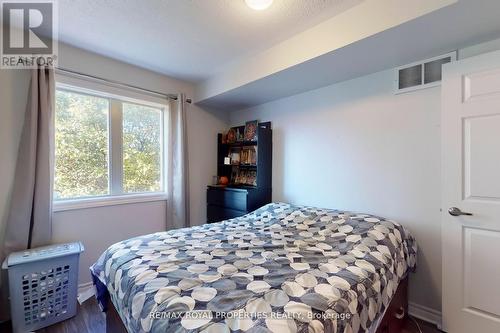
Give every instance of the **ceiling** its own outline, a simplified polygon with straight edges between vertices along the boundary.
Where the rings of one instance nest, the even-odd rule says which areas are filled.
[[[238,110],[349,79],[406,64],[500,37],[500,0],[276,0],[268,10],[255,11],[247,7],[244,0],[59,0],[59,38],[64,43],[180,79],[195,83],[194,102],[217,109]]]
[[[59,0],[59,37],[62,42],[71,45],[171,76],[193,82],[205,80],[215,75],[223,67],[240,59],[262,51],[359,4],[364,0],[276,0],[268,10],[255,11],[247,7],[242,0]]]
[[[257,56],[246,59],[235,66],[229,67],[224,73],[197,85],[197,92],[194,99],[196,103],[222,110],[239,110],[289,96],[358,77],[433,57],[487,41],[500,38],[500,21],[497,16],[500,11],[500,0],[465,0],[441,1],[440,5],[437,0],[422,0],[413,4],[426,4],[432,6],[411,9],[412,14],[408,16],[410,2],[400,2],[400,0],[367,0],[361,4]],[[337,43],[331,37],[333,31],[354,31],[354,28],[338,28],[351,26],[355,18],[362,22],[366,33],[362,34],[358,31],[348,38],[344,38]],[[324,46],[312,54],[304,54],[297,51],[299,46],[303,48],[306,41],[311,41],[310,49],[319,44]],[[384,7],[393,9],[388,16],[384,17]],[[384,18],[380,20],[371,22],[369,17]],[[402,16],[401,20],[389,22],[398,16]],[[442,7],[432,8],[436,3]],[[380,6],[381,2],[391,6]],[[380,21],[386,25],[380,26]]]

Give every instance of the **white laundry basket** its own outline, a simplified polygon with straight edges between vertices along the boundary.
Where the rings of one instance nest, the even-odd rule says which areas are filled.
[[[72,317],[76,314],[79,255],[84,249],[80,242],[52,245],[19,252],[11,253],[5,261],[2,267],[8,269],[11,314],[14,333],[33,331]]]

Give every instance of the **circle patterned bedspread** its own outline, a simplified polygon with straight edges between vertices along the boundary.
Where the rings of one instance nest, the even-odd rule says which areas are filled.
[[[416,242],[406,229],[396,222],[375,216],[280,203],[272,203],[241,217],[217,223],[156,233],[119,242],[108,248],[91,268],[95,281],[105,286],[117,311],[129,332],[204,332],[208,333],[239,332],[259,333],[270,332],[365,332],[388,305],[400,281],[410,269],[415,268],[417,248]]]

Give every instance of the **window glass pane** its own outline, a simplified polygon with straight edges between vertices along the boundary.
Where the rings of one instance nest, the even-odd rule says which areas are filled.
[[[442,65],[451,62],[451,57],[445,57],[447,58],[440,59],[430,62],[424,64],[425,79],[424,82],[425,84],[434,82],[439,81],[441,81],[442,77]]]
[[[416,65],[411,67],[402,69],[399,72],[399,89],[403,89],[415,86],[421,85],[422,83],[422,65]]]
[[[123,189],[125,193],[150,192],[162,191],[161,180],[161,147],[162,111],[156,108],[140,105],[128,103],[123,103]]]
[[[109,194],[108,147],[109,134],[108,127],[109,101],[104,98],[60,90],[56,90],[55,132],[55,167],[54,200],[92,196],[100,196]]]

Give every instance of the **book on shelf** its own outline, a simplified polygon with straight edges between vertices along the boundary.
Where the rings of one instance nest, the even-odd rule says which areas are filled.
[[[235,185],[240,185],[257,186],[257,172],[254,170],[244,170],[238,169],[237,171],[233,170],[233,174],[232,178],[234,182]]]
[[[240,156],[240,162],[241,164],[250,165],[256,165],[257,163],[257,150],[255,146],[246,146],[242,148]]]

